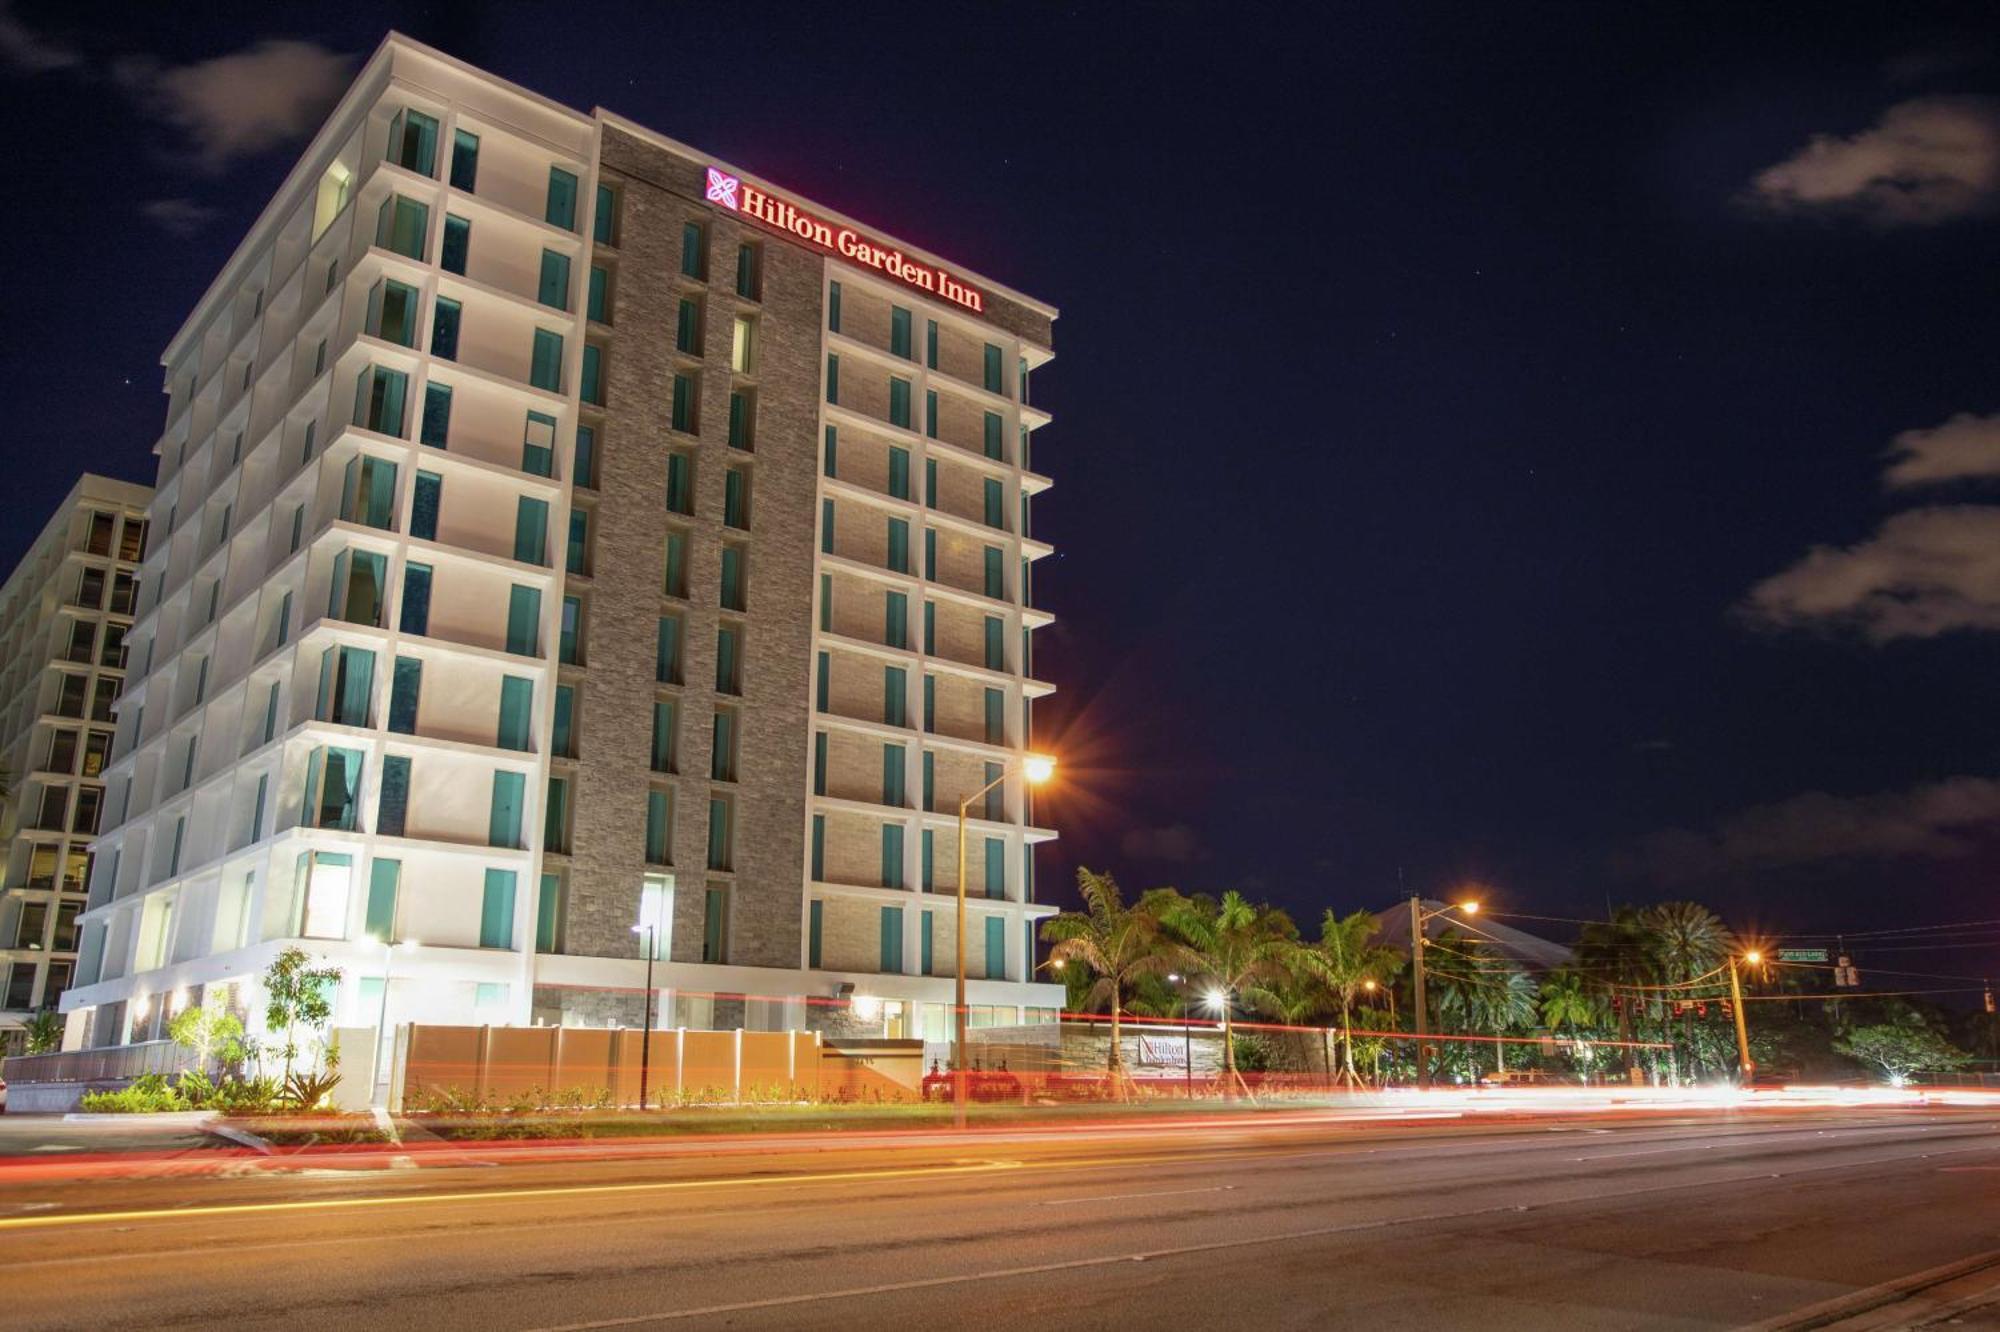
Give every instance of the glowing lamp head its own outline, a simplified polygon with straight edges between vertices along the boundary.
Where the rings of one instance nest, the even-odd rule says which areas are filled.
[[[1753,965],[1759,963],[1762,959],[1761,951],[1754,949],[1749,949],[1744,956],[1744,960]]]
[[[1055,769],[1055,759],[1045,755],[1030,755],[1023,760],[1023,774],[1030,784],[1039,785],[1049,781]]]
[[[1480,909],[1480,903],[1476,900],[1472,900],[1459,904],[1459,909],[1464,913],[1468,915],[1476,915]]]
[[[1066,966],[1066,960],[1058,958],[1051,961],[1050,965],[1056,971],[1060,972],[1064,970]]]
[[[1378,984],[1374,979],[1370,978],[1363,981],[1363,989],[1368,992],[1372,993],[1378,989]]]
[[[1227,1004],[1227,995],[1222,991],[1218,989],[1209,991],[1205,996],[1205,1002],[1212,1010],[1221,1011]]]
[[[882,1016],[883,1004],[882,998],[866,995],[855,995],[852,1000],[852,1010],[855,1017],[862,1021],[874,1021]]]

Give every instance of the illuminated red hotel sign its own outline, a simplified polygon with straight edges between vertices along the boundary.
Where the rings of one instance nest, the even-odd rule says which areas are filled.
[[[958,280],[943,268],[912,257],[895,247],[881,244],[848,227],[827,222],[786,201],[710,165],[706,172],[705,198],[717,205],[739,212],[780,233],[864,267],[872,269],[976,313],[984,313],[981,292]]]

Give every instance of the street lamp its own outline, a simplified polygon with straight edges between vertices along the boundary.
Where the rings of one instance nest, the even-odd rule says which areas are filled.
[[[1430,919],[1457,909],[1468,916],[1477,914],[1480,904],[1475,900],[1445,906],[1426,912],[1418,895],[1411,895],[1409,906],[1414,985],[1414,1030],[1416,1039],[1418,1085],[1420,1090],[1430,1090],[1431,1082],[1426,1041],[1428,1024],[1426,986],[1424,924]]]
[[[1736,956],[1730,955],[1728,962],[1734,1020],[1739,1056],[1739,1082],[1745,1086],[1752,1080],[1755,1066],[1749,1051],[1743,1000]],[[1762,961],[1762,953],[1755,948],[1745,951],[1742,961],[1755,966]]]
[[[644,1015],[642,1022],[642,1034],[640,1108],[642,1112],[647,1109],[650,1053],[650,1040],[654,1002],[653,967],[656,950],[655,941],[655,923],[631,926],[631,932],[645,936],[646,970]]]
[[[1018,769],[1030,785],[1042,785],[1053,776],[1055,758],[1043,755],[1026,755],[1018,763],[1004,766],[999,775],[959,801],[957,818],[956,947],[955,1025],[953,1095],[955,1128],[962,1130],[966,1127],[968,1062],[967,1055],[966,939],[967,823],[971,804],[1002,784],[1010,774]]]
[[[387,1009],[395,949],[400,946],[414,949],[418,945],[416,940],[410,939],[394,942],[386,938],[370,935],[371,940],[383,946],[385,955],[383,980],[378,1013],[376,1062],[373,1085],[381,1089],[381,1105],[386,1107],[389,1089],[384,1073],[393,1069],[393,1060],[388,1048]]]

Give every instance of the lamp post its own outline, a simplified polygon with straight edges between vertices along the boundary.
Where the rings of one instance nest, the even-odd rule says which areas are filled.
[[[1427,912],[1423,910],[1420,896],[1411,895],[1409,907],[1414,986],[1414,1027],[1416,1046],[1418,1086],[1420,1090],[1429,1090],[1431,1085],[1427,1045],[1428,1027],[1425,958],[1426,940],[1423,927],[1428,920],[1456,909],[1467,915],[1476,914],[1479,909],[1478,901],[1447,905]]]
[[[1750,1054],[1747,1037],[1747,1029],[1736,956],[1731,955],[1728,962],[1735,1030],[1737,1039],[1739,1058],[1739,1084],[1748,1085],[1754,1074],[1755,1065]],[[1761,952],[1749,949],[1742,959],[1753,966],[1761,962]]]
[[[646,971],[644,1013],[642,1023],[641,1078],[639,1107],[643,1113],[648,1107],[650,1048],[654,997],[653,980],[653,967],[656,950],[655,943],[655,924],[649,923],[631,927],[633,934],[643,934],[645,939]]]
[[[962,1131],[967,1125],[967,1072],[966,926],[967,827],[970,805],[1002,783],[1018,768],[1030,784],[1039,785],[1050,780],[1056,761],[1048,756],[1031,755],[1002,768],[1001,774],[959,801],[957,821],[956,940],[955,1027],[953,1085],[954,1126]]]
[[[383,983],[378,1012],[377,1045],[373,1084],[381,1089],[381,1100],[377,1104],[386,1108],[389,1088],[385,1084],[384,1072],[393,1070],[392,1055],[388,1048],[389,1036],[386,1019],[394,956],[396,947],[416,948],[418,941],[409,939],[393,942],[385,938],[375,939],[384,946],[385,957]]]
[[[1185,1080],[1185,1095],[1192,1100],[1192,1067],[1191,1016],[1188,1009],[1187,979],[1177,973],[1169,973],[1167,979],[1177,987],[1183,1021],[1183,1037]]]

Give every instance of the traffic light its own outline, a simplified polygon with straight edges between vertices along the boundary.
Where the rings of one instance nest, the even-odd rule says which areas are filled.
[[[1996,1003],[1994,991],[1989,987],[1984,992],[1984,1008],[1987,1013],[1992,1014],[1996,1012]]]
[[[1858,969],[1853,965],[1849,956],[1841,953],[1834,969],[1834,983],[1837,988],[1858,988],[1860,984]]]

